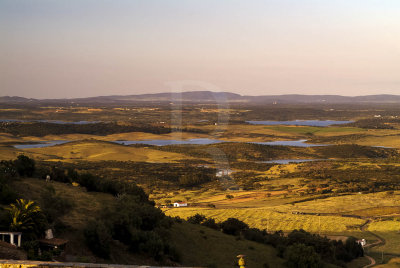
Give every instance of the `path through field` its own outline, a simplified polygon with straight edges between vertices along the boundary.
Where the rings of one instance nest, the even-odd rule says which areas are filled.
[[[372,221],[371,219],[368,219],[365,224],[363,224],[360,228],[361,231],[370,233],[370,234],[374,236],[379,240],[373,243],[369,244],[367,244],[364,248],[364,249],[371,248],[376,246],[383,245],[386,243],[385,239],[375,234],[370,231],[366,231],[366,230],[368,226]],[[364,256],[370,260],[370,264],[364,266],[363,268],[366,268],[374,266],[376,263],[375,259],[368,255],[364,254]]]

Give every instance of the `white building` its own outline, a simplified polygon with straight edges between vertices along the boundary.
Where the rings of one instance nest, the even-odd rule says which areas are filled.
[[[181,202],[177,202],[173,203],[173,206],[176,207],[186,207],[189,205],[187,203]]]
[[[364,239],[360,239],[362,240],[357,240],[357,243],[361,245],[363,248],[366,244],[366,240]]]
[[[232,175],[231,174],[234,172],[230,169],[219,169],[216,173],[216,177],[220,177]]]

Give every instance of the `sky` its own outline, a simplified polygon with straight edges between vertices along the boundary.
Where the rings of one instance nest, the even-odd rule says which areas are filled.
[[[400,0],[148,0],[0,0],[0,97],[5,95],[38,98],[69,98],[108,95],[122,95],[199,90],[227,91],[246,95],[307,94],[368,95],[373,94],[400,94]]]

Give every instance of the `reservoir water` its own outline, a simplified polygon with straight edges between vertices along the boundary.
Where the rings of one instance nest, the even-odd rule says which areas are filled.
[[[55,140],[53,141],[39,141],[38,143],[30,144],[22,144],[14,145],[15,148],[20,149],[26,149],[37,148],[41,148],[53,146],[66,143],[70,141],[66,140]]]
[[[331,125],[340,124],[345,124],[355,122],[353,121],[345,121],[325,120],[294,120],[292,121],[246,121],[247,123],[255,125],[283,125],[304,126],[309,126],[326,127]]]
[[[196,139],[180,140],[140,140],[142,141],[134,140],[125,140],[113,141],[116,143],[123,144],[121,145],[142,144],[153,145],[157,146],[174,145],[190,144],[199,145],[203,145],[219,143],[226,142],[222,140],[203,138],[200,139]]]
[[[158,140],[122,140],[110,141],[112,142],[123,145],[142,144],[158,146],[175,145],[204,145],[220,143],[227,142],[227,141],[216,139],[201,138],[201,139],[176,140],[172,139]],[[299,140],[295,141],[283,141],[261,142],[249,142],[251,143],[264,145],[281,146],[309,147],[320,146],[328,146],[325,144],[312,144],[304,143],[308,140]],[[66,143],[70,141],[66,140],[56,140],[54,141],[41,141],[30,144],[22,144],[14,145],[15,148],[20,149],[42,148]]]

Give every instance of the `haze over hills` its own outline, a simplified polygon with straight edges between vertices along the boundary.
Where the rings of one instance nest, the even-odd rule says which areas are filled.
[[[279,103],[358,103],[400,103],[400,95],[392,95],[386,94],[359,96],[322,95],[304,95],[298,94],[276,95],[249,96],[228,92],[194,91],[189,91],[180,93],[159,93],[149,94],[127,95],[120,95],[102,96],[83,98],[59,99],[37,99],[14,96],[6,96],[0,97],[0,103],[113,103],[115,104],[120,103],[145,102],[174,102],[197,103],[222,103],[226,102],[233,103],[252,103],[256,104]]]

